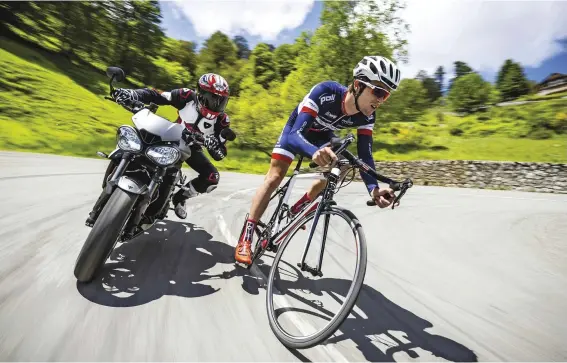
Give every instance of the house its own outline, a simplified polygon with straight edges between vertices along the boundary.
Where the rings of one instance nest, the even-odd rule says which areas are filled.
[[[567,74],[557,73],[552,73],[547,77],[540,83],[538,85],[538,94],[542,95],[554,93],[563,91],[567,91]]]

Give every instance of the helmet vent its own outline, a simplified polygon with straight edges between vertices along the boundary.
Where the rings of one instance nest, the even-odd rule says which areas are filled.
[[[371,71],[375,74],[378,74],[378,71],[374,63],[370,63],[369,67]]]

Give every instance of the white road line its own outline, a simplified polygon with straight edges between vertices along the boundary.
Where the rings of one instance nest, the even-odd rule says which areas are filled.
[[[319,351],[323,355],[335,362],[348,362],[348,359],[341,354],[338,349],[331,345],[318,345],[312,348]],[[231,233],[222,215],[217,215],[218,226],[221,232],[229,244],[235,248],[237,239]],[[295,316],[296,315],[291,315],[289,319],[303,335],[307,335],[307,332],[314,330],[310,324]],[[267,276],[255,265],[253,265],[250,270],[253,275],[257,278],[262,279],[264,284],[267,284]],[[281,300],[287,300],[284,295],[278,295]]]
[[[245,189],[234,192],[223,198],[222,199],[223,201],[227,201],[236,196],[237,195],[241,194],[245,194],[250,191],[256,190],[258,188],[247,188],[249,189]]]

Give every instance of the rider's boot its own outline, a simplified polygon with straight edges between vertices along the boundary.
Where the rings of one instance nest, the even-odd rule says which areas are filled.
[[[239,239],[238,243],[235,249],[235,260],[240,263],[247,265],[250,265],[252,262],[252,254],[251,245],[253,240],[254,230],[256,226],[256,221],[252,219],[247,218],[241,235]]]
[[[197,196],[199,193],[196,191],[191,182],[189,182],[183,187],[173,196],[172,200],[174,207],[174,211],[177,216],[181,219],[185,219],[187,217],[186,206],[186,200],[193,197]]]

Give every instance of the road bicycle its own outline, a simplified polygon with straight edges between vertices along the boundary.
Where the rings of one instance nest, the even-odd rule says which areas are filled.
[[[331,165],[331,171],[299,174],[303,158],[301,156],[289,180],[274,192],[270,199],[279,198],[276,208],[267,222],[259,220],[254,231],[257,237],[251,264],[246,267],[250,268],[267,251],[276,252],[268,278],[266,304],[270,326],[277,338],[288,348],[301,349],[312,347],[325,340],[335,332],[350,313],[359,295],[365,275],[367,262],[367,254],[366,241],[362,225],[352,211],[337,205],[334,196],[342,186],[336,187],[341,178],[341,167],[345,176],[350,171],[356,171],[365,172],[386,184],[395,192],[399,192],[392,202],[392,209],[399,205],[400,200],[413,184],[411,178],[398,182],[380,174],[346,149],[354,140],[354,136],[350,134],[343,138],[334,138],[324,146],[330,145],[339,159]],[[344,219],[351,228],[356,242],[357,260],[352,284],[344,301],[338,312],[321,331],[305,336],[293,336],[286,332],[276,320],[273,297],[275,291],[274,280],[278,266],[284,251],[299,230],[307,231],[306,225],[313,220],[301,260],[297,264],[300,270],[309,272],[313,276],[323,277],[322,266],[326,239],[331,217]],[[327,184],[322,193],[295,215],[292,214],[288,202],[296,181],[303,179],[327,179]],[[319,257],[317,265],[312,267],[305,262],[315,229],[321,217],[325,218]],[[365,203],[369,206],[375,206],[375,200],[370,200]],[[312,168],[317,166],[313,161],[308,165]]]

